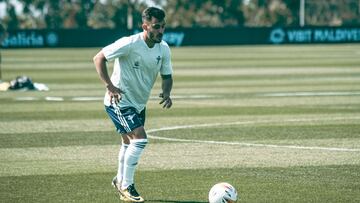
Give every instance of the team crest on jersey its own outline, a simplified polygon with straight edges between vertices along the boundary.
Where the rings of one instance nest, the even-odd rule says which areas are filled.
[[[160,55],[159,57],[158,55],[156,59],[157,61],[157,63],[158,65],[161,59]]]
[[[135,61],[133,68],[138,69],[140,68],[140,62],[139,61]]]

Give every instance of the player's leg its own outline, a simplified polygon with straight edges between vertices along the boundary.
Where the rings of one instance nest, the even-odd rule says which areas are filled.
[[[122,185],[121,187],[123,195],[135,202],[143,202],[144,200],[138,193],[135,188],[134,181],[134,177],[136,168],[139,160],[141,156],[148,141],[146,133],[144,128],[145,118],[145,109],[140,114],[133,112],[124,112],[125,117],[128,122],[129,126],[132,130],[131,132],[127,134],[130,140],[130,143],[127,150],[126,149],[124,164],[124,168]]]
[[[125,154],[130,143],[130,141],[128,137],[124,136],[122,136],[122,144],[121,144],[118,156],[118,169],[116,177],[117,177],[117,181],[121,184],[123,177],[124,166]]]
[[[147,143],[147,139],[132,139],[128,148],[125,155],[124,168],[123,179],[121,187],[121,193],[126,197],[131,200],[135,202],[143,202],[144,200],[139,194],[135,188],[134,179],[135,171],[139,160],[142,154]]]
[[[118,133],[122,134],[122,143],[120,147],[118,159],[118,170],[116,176],[112,179],[112,184],[114,187],[119,193],[120,199],[125,201],[129,201],[129,199],[128,199],[122,195],[120,191],[121,189],[121,185],[123,177],[124,165],[125,154],[130,142],[129,138],[126,136],[126,132],[124,128],[122,127],[121,120],[120,122],[121,117],[119,117],[116,111],[118,110],[113,107],[114,106],[105,106],[105,109],[109,117],[113,122]]]
[[[120,114],[120,109],[116,106],[106,106],[105,108],[108,115],[115,125],[116,131],[122,135],[122,143],[120,147],[118,159],[118,170],[116,178],[117,178],[117,182],[121,183],[123,178],[123,170],[124,164],[125,154],[130,143],[130,142],[129,138],[125,135],[128,133],[124,127],[124,119],[121,113]]]
[[[131,135],[128,135],[131,137],[130,142],[130,144],[125,154],[125,158],[124,163],[125,164],[124,171],[124,178],[122,184],[122,189],[126,189],[129,185],[134,184],[134,176],[136,167],[141,156],[148,141],[147,140],[145,131],[143,126],[136,128]]]
[[[119,190],[119,192],[129,200],[136,202],[143,202],[144,200],[138,193],[135,188],[134,183],[134,176],[136,167],[142,153],[147,143],[147,138],[146,133],[143,126],[145,121],[145,110],[140,113],[140,114],[136,112],[136,109],[132,108],[124,108],[120,109],[118,106],[114,105],[106,108],[107,113],[108,112],[109,116],[114,123],[118,132],[122,134],[123,140],[124,143],[129,145],[125,148],[125,144],[124,147],[122,151],[120,148],[119,157],[119,162],[118,175],[114,178],[113,183]]]

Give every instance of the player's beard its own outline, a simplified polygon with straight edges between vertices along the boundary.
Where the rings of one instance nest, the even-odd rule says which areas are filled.
[[[157,34],[159,35],[156,35],[152,32],[149,33],[149,38],[155,43],[160,43],[162,40],[163,34],[159,33]]]

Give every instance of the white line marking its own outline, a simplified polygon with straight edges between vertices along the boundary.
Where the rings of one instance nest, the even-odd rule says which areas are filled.
[[[212,95],[174,95],[172,96],[171,97],[171,98],[176,99],[202,99],[211,98],[215,98],[218,96]],[[159,97],[153,96],[151,96],[150,99],[159,99]]]
[[[288,97],[305,96],[345,96],[360,95],[360,92],[290,92],[286,93],[271,93],[259,94],[260,96],[273,97]]]
[[[76,101],[102,101],[103,99],[103,97],[73,97],[69,98],[59,97],[47,97],[43,98],[39,97],[17,97],[13,100],[20,101],[33,101],[37,100],[54,101],[69,101],[67,100]],[[210,95],[175,95],[171,97],[174,99],[201,99],[212,98],[216,98],[216,96]],[[153,100],[160,100],[160,98],[155,96],[151,96],[150,99]]]
[[[18,101],[31,101],[40,100],[38,98],[34,97],[16,97],[15,100]]]
[[[64,101],[64,98],[62,97],[45,97],[45,100],[48,101]]]
[[[99,101],[103,100],[103,97],[74,97],[70,99],[73,101]]]
[[[318,146],[311,147],[307,146],[285,145],[263,144],[250,143],[240,142],[213,141],[197,140],[189,139],[171,138],[155,136],[149,134],[148,136],[149,138],[163,140],[179,142],[185,142],[214,144],[235,145],[251,147],[258,147],[281,148],[295,149],[316,150],[334,151],[351,152],[360,152],[360,149],[348,148],[326,147],[316,147]],[[148,133],[152,133],[171,130],[182,129],[196,128],[209,127],[229,125],[239,125],[256,124],[260,124],[282,122],[280,123],[287,122],[296,122],[309,121],[307,122],[316,121],[332,121],[348,119],[353,119],[358,120],[360,117],[332,117],[334,118],[319,119],[313,118],[315,119],[290,119],[278,121],[269,120],[257,121],[242,121],[236,122],[204,124],[192,125],[176,126],[153,129],[147,130]]]
[[[352,92],[288,92],[267,93],[261,94],[257,94],[257,96],[272,97],[289,97],[310,96],[353,96],[360,95],[360,91],[356,91]],[[43,98],[35,97],[18,97],[14,99],[17,101],[32,101],[36,100],[55,101],[64,101],[68,100],[75,101],[99,101],[103,100],[103,97],[89,97],[83,96],[85,97],[73,97],[69,98],[59,97],[47,97]],[[213,95],[173,95],[172,98],[175,99],[203,99],[216,98],[219,96]],[[160,98],[156,96],[151,96],[150,99],[153,100],[159,100]]]

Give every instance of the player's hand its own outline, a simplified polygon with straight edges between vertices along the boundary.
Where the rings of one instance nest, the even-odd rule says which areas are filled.
[[[158,104],[163,104],[163,108],[165,108],[169,109],[172,105],[172,101],[170,97],[170,95],[165,95],[162,93],[160,93],[159,97],[162,98],[161,102]]]
[[[118,104],[122,97],[121,94],[125,93],[120,89],[111,84],[110,83],[107,87],[107,91],[110,97],[110,103],[113,103]]]

